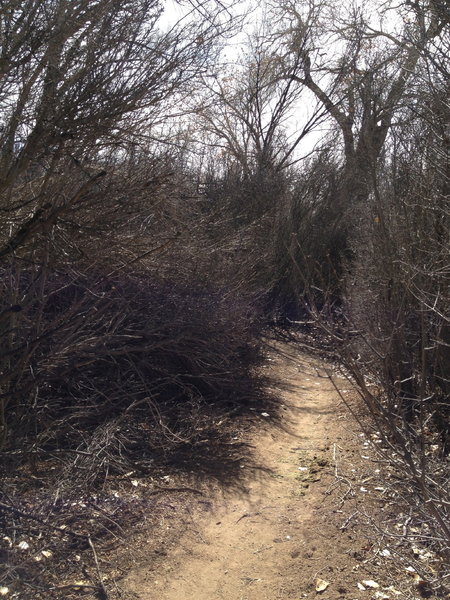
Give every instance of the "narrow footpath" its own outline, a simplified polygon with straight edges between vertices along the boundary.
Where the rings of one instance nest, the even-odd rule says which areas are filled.
[[[360,600],[372,597],[358,588],[358,581],[371,578],[370,565],[370,544],[357,528],[352,529],[352,506],[348,507],[347,498],[354,497],[352,482],[340,475],[341,464],[345,464],[348,472],[356,472],[351,461],[361,462],[359,438],[353,423],[328,377],[325,364],[304,355],[291,360],[287,356],[275,355],[270,364],[277,377],[285,417],[279,425],[268,420],[265,428],[254,433],[251,441],[254,454],[251,465],[241,464],[245,474],[245,489],[219,494],[212,499],[212,509],[194,519],[191,531],[182,531],[177,542],[162,562],[142,561],[131,570],[122,585],[126,592],[141,600],[266,600],[315,598]]]

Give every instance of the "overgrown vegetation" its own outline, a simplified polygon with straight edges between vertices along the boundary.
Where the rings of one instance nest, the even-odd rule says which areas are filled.
[[[450,300],[449,295],[449,14],[445,1],[338,7],[320,2],[268,4],[257,26],[237,17],[243,3],[192,2],[178,23],[163,28],[164,4],[156,0],[0,1],[0,430],[5,488],[0,501],[7,537],[5,585],[20,586],[25,579],[30,599],[50,588],[35,564],[26,578],[17,551],[18,533],[50,525],[44,514],[55,516],[60,502],[107,487],[109,478],[136,471],[150,473],[181,449],[194,448],[221,435],[216,424],[270,402],[262,370],[265,333],[279,325],[295,328],[297,321],[312,320],[324,331],[367,408],[372,427],[383,440],[383,457],[400,473],[402,497],[409,500],[424,542],[445,556],[449,551]],[[241,58],[222,57],[221,48],[245,24],[253,29]]]

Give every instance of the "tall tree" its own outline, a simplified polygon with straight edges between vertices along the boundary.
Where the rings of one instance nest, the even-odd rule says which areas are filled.
[[[287,0],[274,9],[278,17],[278,38],[282,49],[280,53],[285,66],[284,77],[310,89],[334,121],[342,137],[344,164],[340,199],[343,206],[367,199],[375,169],[398,109],[405,95],[409,83],[425,50],[445,29],[445,16],[439,3],[409,2],[399,8],[375,6],[371,9],[364,5],[351,5],[351,9],[330,7],[328,3],[312,0],[305,5]],[[301,63],[301,74],[298,67]]]

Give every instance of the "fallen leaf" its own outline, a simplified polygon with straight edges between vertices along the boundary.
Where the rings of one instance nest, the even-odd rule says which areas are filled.
[[[22,550],[26,550],[29,549],[29,544],[25,541],[23,541],[18,544],[18,548]]]
[[[413,554],[421,560],[424,560],[431,559],[435,556],[430,552],[425,549],[420,548],[416,547],[412,547]]]
[[[53,554],[51,551],[47,550],[44,550],[40,553],[46,558],[50,558],[54,555]]]
[[[367,587],[374,589],[379,588],[379,584],[376,582],[372,580],[363,580],[362,583]]]
[[[330,583],[330,582],[327,581],[320,578],[317,578],[316,583],[316,592],[320,593],[324,591],[329,587]]]
[[[374,598],[377,600],[390,600],[390,596],[383,592],[377,591],[376,593],[375,591]]]
[[[384,589],[392,594],[397,595],[401,595],[401,592],[397,590],[392,586],[390,586]]]

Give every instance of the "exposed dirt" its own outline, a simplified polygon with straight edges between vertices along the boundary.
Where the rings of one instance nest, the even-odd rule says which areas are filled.
[[[359,414],[359,404],[347,381],[332,375],[342,394],[338,395],[329,376],[333,366],[300,354],[295,346],[285,345],[266,359],[267,381],[273,383],[261,406],[249,405],[245,413],[218,415],[209,431],[195,443],[181,446],[148,474],[134,471],[107,479],[101,496],[73,498],[70,515],[63,513],[55,524],[33,531],[34,517],[26,504],[25,525],[13,515],[13,539],[4,536],[2,541],[24,554],[11,589],[0,586],[0,595],[13,598],[74,599],[85,597],[113,600],[312,600],[410,600],[450,598],[439,582],[448,579],[448,568],[419,529],[427,525],[414,522],[394,484],[401,476],[376,457],[377,432],[366,427],[362,433],[344,403]],[[50,584],[39,583],[36,566],[42,566]],[[89,545],[83,536],[70,537],[69,531],[78,530],[90,532]],[[64,538],[63,553],[53,538]]]
[[[369,540],[363,529],[354,526],[359,509],[359,496],[376,497],[377,491],[365,489],[359,494],[361,464],[369,474],[377,467],[361,455],[363,446],[354,425],[327,375],[325,363],[303,356],[291,360],[278,354],[272,360],[271,369],[277,376],[285,416],[280,424],[271,420],[268,414],[266,426],[252,434],[253,457],[241,461],[242,485],[206,491],[200,500],[193,495],[180,533],[178,518],[163,522],[168,540],[162,551],[155,546],[155,540],[143,542],[134,564],[121,586],[124,592],[142,600],[268,600],[322,597],[328,600],[382,598],[381,590],[391,584],[388,577],[384,581],[374,542]],[[381,588],[358,588],[359,582],[376,579]],[[386,591],[383,598],[396,598],[397,593]],[[345,462],[346,474],[340,473]],[[316,586],[327,588],[317,592]]]

